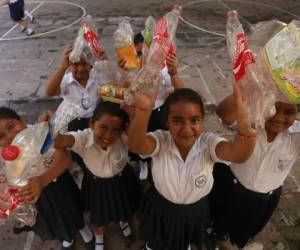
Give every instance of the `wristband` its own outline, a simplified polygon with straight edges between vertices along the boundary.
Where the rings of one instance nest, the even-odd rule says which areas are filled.
[[[169,75],[172,76],[176,75],[177,73],[177,71],[173,71],[173,72],[168,71]]]

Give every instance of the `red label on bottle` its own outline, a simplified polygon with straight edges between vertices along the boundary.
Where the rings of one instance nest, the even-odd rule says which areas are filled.
[[[84,32],[84,38],[88,44],[90,49],[93,54],[98,55],[98,54],[100,51],[100,42],[98,37],[96,33],[90,27],[87,22],[83,22]]]
[[[249,64],[254,63],[255,63],[255,59],[251,50],[248,49],[247,39],[246,38],[244,33],[239,33],[236,37],[237,41],[236,48],[236,55],[233,64],[233,73],[236,80],[237,81],[238,81],[244,76],[246,68]]]

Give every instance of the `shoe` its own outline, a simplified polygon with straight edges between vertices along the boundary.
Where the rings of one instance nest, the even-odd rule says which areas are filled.
[[[32,228],[30,226],[26,226],[26,225],[22,227],[18,227],[14,226],[13,229],[13,233],[17,235],[23,232],[27,232],[32,231]]]
[[[34,34],[34,30],[31,28],[27,28],[26,31],[28,36],[32,36],[30,35]]]
[[[93,237],[92,240],[91,240],[88,242],[83,243],[85,244],[85,246],[86,250],[94,250],[95,248],[95,237]]]

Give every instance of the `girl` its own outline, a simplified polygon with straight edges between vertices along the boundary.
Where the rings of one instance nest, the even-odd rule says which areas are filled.
[[[300,133],[299,122],[295,122],[298,111],[297,105],[279,101],[275,103],[276,111],[275,115],[265,122],[265,127],[260,129],[257,144],[251,157],[245,162],[241,164],[232,163],[229,167],[221,168],[216,167],[214,171],[214,175],[216,179],[215,186],[212,193],[211,200],[214,224],[218,239],[220,240],[221,249],[235,249],[234,245],[240,248],[244,247],[250,238],[252,238],[261,231],[269,220],[278,204],[280,197],[283,183],[300,152]],[[225,124],[230,125],[237,119],[236,115],[237,105],[232,96],[229,96],[218,105],[217,113]]]
[[[85,114],[81,117],[70,122],[68,126],[68,131],[74,131],[81,130],[85,129],[89,127],[89,120],[93,113],[99,101],[99,97],[98,92],[99,84],[103,83],[101,79],[94,77],[94,73],[92,69],[92,66],[87,59],[87,56],[83,53],[78,63],[73,63],[69,61],[69,56],[73,48],[73,45],[68,45],[64,50],[63,55],[61,61],[59,65],[53,74],[50,78],[48,82],[46,92],[48,96],[53,96],[59,94],[65,97],[70,98],[75,98],[79,100],[86,99],[91,105]],[[81,158],[77,154],[71,153],[73,160],[77,162],[82,169],[86,168]],[[101,51],[97,59],[102,60],[106,59],[105,51]]]
[[[214,162],[221,160],[237,162],[243,162],[249,157],[255,145],[255,135],[248,130],[249,125],[245,118],[244,106],[238,89],[236,88],[236,99],[239,104],[238,117],[238,134],[234,141],[230,142],[211,133],[204,132],[203,125],[204,112],[201,98],[195,91],[185,88],[176,90],[167,97],[165,104],[165,121],[169,131],[158,130],[152,133],[146,134],[148,123],[155,97],[143,94],[137,95],[135,102],[135,113],[129,128],[128,143],[130,150],[144,157],[152,157],[153,163],[152,172],[154,184],[146,193],[140,205],[141,231],[142,237],[146,242],[145,249],[164,250],[187,250],[190,244],[195,244],[200,250],[203,242],[204,230],[208,222],[209,212],[207,196],[211,189],[213,182],[212,171]]]
[[[58,148],[67,148],[72,150],[81,156],[87,168],[84,174],[82,185],[82,192],[87,210],[90,212],[90,222],[94,227],[94,231],[96,235],[96,250],[103,250],[104,246],[103,237],[106,227],[111,222],[121,222],[121,227],[129,229],[127,221],[132,218],[136,207],[140,190],[138,183],[131,168],[127,163],[128,157],[127,137],[124,132],[128,121],[128,117],[118,104],[109,102],[100,102],[95,110],[90,122],[90,128],[82,131],[74,132],[70,132],[65,135],[58,135],[55,140],[55,146]],[[125,237],[128,231],[125,231]]]
[[[36,206],[38,213],[35,225],[32,228],[26,227],[22,229],[27,230],[32,230],[44,240],[48,240],[59,239],[62,243],[62,249],[73,249],[73,239],[77,232],[80,232],[86,244],[87,249],[93,249],[93,234],[84,222],[83,217],[83,208],[81,200],[79,198],[79,190],[68,170],[69,160],[68,155],[63,150],[57,150],[52,154],[47,154],[38,164],[42,164],[47,170],[39,176],[35,176],[30,179],[27,185],[19,189],[18,197],[23,200],[29,200],[32,202],[36,202]],[[5,146],[10,144],[18,133],[26,128],[26,124],[15,111],[5,107],[0,107],[0,145]],[[23,230],[20,229],[18,233]]]

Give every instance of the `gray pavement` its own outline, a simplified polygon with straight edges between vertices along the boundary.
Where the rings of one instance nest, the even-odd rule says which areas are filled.
[[[59,102],[59,98],[46,98],[44,93],[47,80],[58,64],[64,47],[75,38],[79,26],[78,22],[81,16],[86,12],[93,16],[97,25],[102,45],[107,51],[110,58],[115,58],[112,48],[112,35],[121,16],[129,16],[135,32],[142,30],[147,16],[152,15],[157,18],[165,13],[175,4],[180,4],[184,6],[183,14],[177,30],[177,52],[181,60],[179,71],[182,78],[187,86],[199,91],[205,100],[207,111],[206,126],[209,130],[226,135],[232,134],[220,125],[213,113],[216,104],[231,92],[231,85],[232,79],[231,68],[227,54],[225,38],[225,16],[228,9],[235,9],[239,11],[245,28],[248,32],[250,25],[262,20],[270,20],[275,18],[288,22],[295,18],[300,18],[300,2],[295,0],[254,1],[214,1],[204,0],[196,1],[138,0],[125,1],[120,0],[100,1],[93,0],[69,1],[26,1],[26,7],[37,17],[33,26],[36,35],[28,38],[10,21],[7,7],[0,7],[0,104],[9,106],[15,109],[25,116],[29,122],[33,122],[37,115],[46,109],[55,109]],[[280,204],[269,224],[256,240],[263,243],[266,250],[283,249],[300,250],[300,165],[298,161],[286,181]],[[12,232],[10,224],[0,227],[1,240],[0,245],[0,250],[26,249],[53,250],[60,249],[58,242],[53,241],[42,242],[39,237],[31,233],[16,236]],[[113,224],[106,235],[107,249],[116,250],[125,249],[119,229]],[[84,249],[80,236],[76,240],[76,249]],[[136,241],[130,249],[138,249],[140,242]]]

